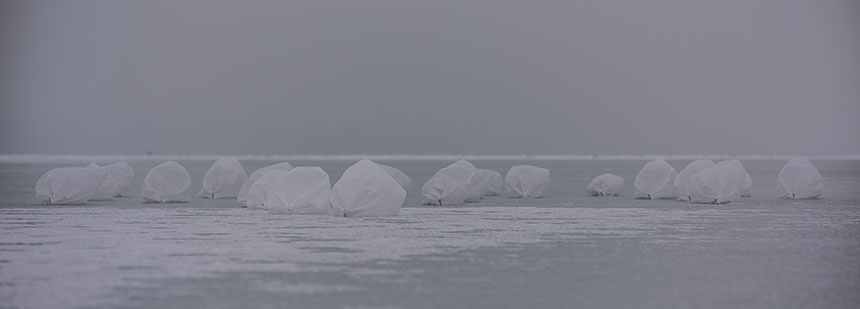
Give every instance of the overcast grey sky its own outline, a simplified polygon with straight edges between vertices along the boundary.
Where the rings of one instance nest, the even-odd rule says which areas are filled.
[[[338,153],[599,154],[673,154],[696,153],[760,154],[858,154],[860,145],[860,0],[677,0],[549,1],[494,0],[372,1],[61,0],[3,1],[0,7],[0,104],[0,153],[142,154],[148,150],[163,154],[327,154]]]

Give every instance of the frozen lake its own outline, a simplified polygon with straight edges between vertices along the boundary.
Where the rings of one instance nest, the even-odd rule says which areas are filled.
[[[685,202],[632,200],[632,180],[645,161],[577,161],[472,161],[479,167],[505,173],[512,164],[531,164],[551,169],[552,183],[544,199],[489,198],[459,207],[421,206],[420,186],[447,161],[380,161],[398,168],[414,179],[400,216],[384,218],[344,218],[279,215],[239,208],[234,200],[193,200],[186,204],[144,204],[139,196],[141,179],[157,161],[131,162],[136,174],[130,197],[75,206],[38,206],[32,189],[39,176],[52,167],[86,164],[0,164],[0,308],[194,308],[437,307],[716,308],[860,308],[860,161],[814,161],[824,177],[825,193],[822,199],[794,201],[775,196],[776,176],[784,160],[743,161],[754,181],[753,197],[725,205],[691,205]],[[623,197],[587,197],[584,190],[592,177],[609,171],[626,179]],[[351,162],[327,161],[290,161],[294,166],[320,166],[330,174],[333,185]],[[213,161],[181,161],[192,175],[194,195],[200,190],[202,176]],[[243,161],[249,173],[274,161]],[[679,172],[689,161],[669,161]]]

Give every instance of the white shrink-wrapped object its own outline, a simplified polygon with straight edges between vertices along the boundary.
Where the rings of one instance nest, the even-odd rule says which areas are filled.
[[[107,200],[116,197],[123,196],[131,186],[131,182],[134,174],[130,165],[126,161],[122,161],[101,167],[94,163],[91,163],[88,168],[102,169],[106,173],[106,177],[95,194],[89,200]]]
[[[433,205],[454,205],[463,204],[466,200],[470,191],[472,184],[478,181],[478,177],[474,171],[468,167],[461,164],[452,164],[438,171],[422,186],[422,194],[425,198],[425,203]]]
[[[811,199],[820,197],[823,193],[823,185],[822,178],[819,171],[808,158],[795,158],[790,160],[783,166],[778,175],[777,183],[777,191],[780,196],[792,199]]]
[[[221,158],[215,162],[212,166],[206,173],[203,178],[203,187],[197,198],[217,199],[228,198],[237,198],[243,184],[248,178],[247,174],[244,168],[241,164],[238,159],[232,158]]]
[[[500,173],[490,170],[484,169],[480,169],[476,172],[481,181],[485,184],[486,188],[485,196],[495,196],[501,194],[504,189],[504,181]]]
[[[452,164],[455,164],[462,165],[476,171],[477,169],[477,167],[475,165],[468,161],[464,159],[459,159]]]
[[[331,194],[331,208],[333,216],[354,217],[394,216],[398,214],[406,196],[406,192],[392,176],[377,164],[364,158],[346,170],[340,180],[333,186]]]
[[[674,180],[677,174],[674,168],[663,159],[660,159],[646,163],[637,175],[634,181],[634,186],[636,190],[633,197],[641,199],[659,199],[676,198],[676,193],[674,187]]]
[[[741,197],[750,197],[752,188],[752,181],[751,177],[743,165],[739,160],[732,160],[728,161],[719,162],[718,164],[723,165],[727,165],[737,170],[737,172],[741,174],[744,180],[740,183],[739,182]]]
[[[106,176],[106,170],[99,168],[67,167],[51,169],[39,178],[35,187],[36,197],[41,203],[54,205],[85,204],[97,191]]]
[[[587,187],[586,192],[593,196],[615,196],[619,195],[623,188],[625,180],[622,178],[613,174],[608,173],[596,176]]]
[[[249,208],[262,208],[274,213],[297,214],[328,214],[330,210],[330,198],[331,188],[329,175],[318,167],[296,167],[289,171],[277,170],[268,172],[262,176],[252,185],[247,198]]]
[[[89,198],[89,200],[95,201],[112,199],[117,193],[118,189],[113,182],[108,179],[108,172],[106,167],[99,167],[96,163],[92,163],[87,166],[88,169],[92,169],[99,173],[105,174],[104,179],[96,191]]]
[[[191,191],[191,179],[186,169],[178,163],[173,161],[169,161],[152,168],[144,178],[141,190],[141,194],[146,202],[163,203],[186,202],[190,199]]]
[[[739,172],[736,167],[728,164],[718,164],[698,172],[687,179],[686,186],[689,194],[688,199],[691,203],[716,204],[723,204],[736,200],[741,197],[741,190],[744,179],[744,174]]]
[[[694,161],[690,163],[683,169],[678,173],[675,179],[673,184],[677,193],[676,192],[676,196],[678,200],[689,201],[689,194],[686,185],[689,177],[705,169],[717,165],[713,161],[706,159],[700,159]]]
[[[128,162],[120,161],[104,166],[108,171],[108,177],[117,184],[119,191],[114,197],[119,197],[127,195],[127,191],[130,189],[134,176],[134,172],[131,166]]]
[[[488,189],[488,185],[483,181],[480,175],[476,166],[470,162],[464,159],[460,159],[452,164],[463,166],[469,168],[476,176],[469,182],[467,184],[466,202],[474,202],[480,200]]]
[[[269,191],[274,192],[276,184],[280,179],[284,178],[289,171],[281,170],[271,170],[258,177],[249,187],[248,191],[245,195],[244,206],[250,209],[266,209],[265,202]]]
[[[264,167],[257,170],[251,174],[248,178],[243,184],[237,196],[237,200],[240,205],[244,207],[247,206],[247,196],[252,184],[257,181],[260,177],[269,172],[275,170],[288,171],[293,169],[292,165],[286,162],[282,162]]]
[[[511,168],[507,173],[505,177],[505,185],[507,193],[513,197],[542,197],[549,186],[550,182],[550,172],[548,169],[527,165],[519,165]]]
[[[379,164],[379,166],[392,176],[403,189],[407,192],[412,186],[412,179],[404,173],[398,169],[387,165]]]

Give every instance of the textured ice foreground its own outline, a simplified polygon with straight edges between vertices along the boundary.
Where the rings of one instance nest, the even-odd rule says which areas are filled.
[[[538,162],[553,171],[553,183],[544,198],[524,200],[493,196],[464,206],[446,207],[420,206],[420,188],[412,188],[400,216],[379,218],[340,218],[323,216],[281,215],[239,208],[234,200],[192,200],[186,204],[144,204],[135,196],[81,206],[38,206],[32,200],[32,182],[51,166],[0,166],[0,307],[44,308],[49,307],[146,308],[250,307],[595,307],[656,308],[679,307],[778,307],[855,308],[860,301],[860,269],[860,176],[858,164],[818,164],[828,188],[827,198],[816,200],[785,200],[775,195],[776,174],[784,161],[744,163],[756,180],[754,197],[725,205],[696,205],[670,200],[633,200],[629,191],[618,197],[592,198],[581,190],[599,170],[632,179],[644,162]],[[397,164],[403,171],[421,183],[449,162]],[[351,163],[296,162],[297,166],[320,165],[336,179]],[[212,162],[182,162],[198,180]],[[477,162],[497,171],[521,162]],[[134,167],[144,171],[158,163],[154,162]],[[679,168],[689,162],[668,162]]]

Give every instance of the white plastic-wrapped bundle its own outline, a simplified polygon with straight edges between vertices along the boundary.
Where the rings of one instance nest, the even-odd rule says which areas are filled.
[[[380,164],[378,165],[382,168],[392,176],[405,191],[408,191],[412,186],[412,179],[404,173],[398,169],[387,165]]]
[[[673,184],[675,188],[676,192],[676,196],[678,200],[689,201],[689,194],[686,185],[689,177],[705,169],[717,165],[713,161],[706,159],[700,159],[694,161],[690,163],[683,169],[678,173],[675,179]]]
[[[743,165],[739,160],[732,160],[720,162],[717,164],[730,166],[743,176],[743,181],[739,184],[741,197],[750,197],[752,188],[752,181],[751,177]]]
[[[36,198],[42,203],[55,205],[72,204],[86,204],[89,199],[95,194],[107,175],[105,169],[100,169],[77,167],[53,168],[40,177],[35,186]]]
[[[674,180],[677,174],[674,168],[663,159],[660,159],[646,163],[637,175],[634,181],[634,186],[636,190],[633,197],[641,199],[659,199],[676,198],[676,193],[674,187]]]
[[[425,198],[425,202],[429,204],[442,205],[452,205],[463,204],[467,198],[473,183],[478,182],[478,177],[473,170],[461,164],[452,164],[438,171],[422,186],[422,194]]]
[[[820,197],[823,193],[823,182],[819,171],[808,158],[795,158],[790,160],[783,166],[778,175],[777,183],[777,191],[780,196],[793,199],[810,199]]]
[[[473,170],[477,170],[477,168],[475,165],[468,161],[464,159],[459,159],[452,164],[455,164],[462,165],[469,168]]]
[[[331,198],[331,208],[333,216],[354,217],[393,216],[398,214],[406,196],[406,192],[392,176],[377,164],[369,160],[364,159],[356,163],[345,171],[340,180],[332,187]]]
[[[608,173],[596,176],[587,187],[586,192],[594,196],[618,196],[622,190],[625,180],[622,178],[613,174]]]
[[[186,202],[190,199],[191,179],[186,169],[178,163],[173,161],[169,161],[152,168],[144,177],[141,194],[146,202],[164,203],[179,202]]]
[[[293,169],[292,165],[286,162],[282,162],[264,167],[257,170],[251,174],[248,178],[243,184],[237,196],[238,203],[242,206],[247,206],[247,196],[252,184],[257,181],[260,177],[269,172],[277,170],[284,171],[288,171]]]
[[[481,197],[483,197],[488,189],[488,184],[483,181],[480,175],[476,166],[470,162],[464,159],[460,159],[452,164],[463,166],[468,168],[477,176],[473,178],[472,181],[466,184],[467,188],[466,198],[465,201],[468,202],[474,202],[480,200]]]
[[[729,164],[718,164],[700,171],[689,177],[686,182],[686,186],[689,194],[688,200],[693,203],[716,204],[724,204],[738,199],[741,195],[741,190],[744,179],[744,174],[739,172],[736,167]]]
[[[513,166],[507,173],[505,177],[505,185],[507,193],[513,197],[542,197],[549,186],[550,182],[550,172],[548,169],[527,165],[520,165],[518,166]]]
[[[198,193],[198,198],[216,199],[227,198],[237,198],[243,184],[248,178],[247,174],[244,168],[241,164],[238,159],[232,158],[221,158],[214,163],[206,173],[203,178],[203,189]]]
[[[89,200],[107,200],[116,197],[122,196],[130,188],[132,179],[134,174],[130,165],[126,161],[122,161],[101,167],[94,163],[91,163],[88,168],[102,169],[106,173],[106,177],[95,194]]]
[[[331,186],[328,174],[318,167],[296,167],[289,171],[279,170],[274,170],[266,173],[257,180],[250,188],[247,197],[248,208],[266,209],[271,212],[291,214],[328,214],[330,210],[330,198]]]
[[[485,183],[486,189],[485,196],[495,196],[501,194],[504,189],[504,181],[500,173],[490,170],[484,169],[480,169],[476,172],[481,181]]]
[[[281,178],[285,177],[285,174],[290,170],[271,170],[260,175],[248,188],[248,190],[244,196],[243,205],[244,206],[250,209],[265,209],[265,203],[267,196],[267,192],[271,190],[275,190],[275,183]]]

